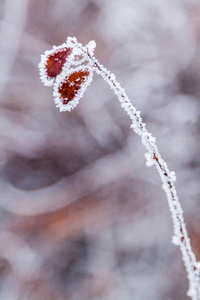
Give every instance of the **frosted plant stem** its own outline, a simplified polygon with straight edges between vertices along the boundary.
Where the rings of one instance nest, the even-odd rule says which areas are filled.
[[[161,156],[156,145],[156,140],[146,128],[138,111],[136,109],[131,103],[124,90],[117,81],[114,74],[110,73],[89,51],[87,48],[78,43],[74,42],[75,46],[81,50],[88,59],[97,74],[101,75],[103,78],[110,86],[116,95],[122,107],[126,111],[132,122],[131,127],[141,138],[142,142],[146,148],[147,152],[145,156],[147,160],[147,166],[155,165],[161,178],[163,190],[164,190],[167,196],[169,207],[171,213],[173,224],[173,237],[172,242],[176,245],[178,245],[182,254],[183,261],[185,266],[189,283],[189,288],[187,295],[194,300],[200,300],[200,264],[193,253],[184,220],[182,208],[178,198],[174,182],[176,180],[174,172],[170,172],[166,163]]]

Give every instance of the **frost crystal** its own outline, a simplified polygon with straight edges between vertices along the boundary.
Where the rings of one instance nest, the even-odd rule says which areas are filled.
[[[180,244],[180,240],[177,236],[173,236],[172,238],[172,242],[173,244],[178,246]]]
[[[187,296],[192,298],[195,297],[195,292],[193,288],[191,287],[190,287],[187,292],[187,294],[186,292]],[[196,299],[198,300],[200,298]]]
[[[41,56],[41,61],[38,66],[39,68],[40,73],[40,77],[45,86],[52,86],[55,81],[57,75],[61,74],[61,73],[64,66],[67,61],[72,53],[72,48],[71,48],[65,43],[58,47],[54,46],[52,50],[48,50],[42,55]]]
[[[149,167],[153,166],[154,162],[154,161],[151,154],[149,153],[145,153],[146,162],[146,166]]]
[[[86,46],[86,48],[87,48],[89,53],[91,54],[89,55],[94,55],[94,53],[96,46],[96,42],[93,40],[89,42]]]
[[[172,181],[175,182],[176,180],[176,176],[174,171],[171,171],[171,176],[170,176]]]

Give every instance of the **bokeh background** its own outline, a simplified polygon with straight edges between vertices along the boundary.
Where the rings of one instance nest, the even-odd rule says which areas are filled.
[[[159,148],[170,169],[175,171],[177,176],[176,185],[195,254],[200,260],[200,174],[199,170],[200,128],[200,2],[191,0],[122,0],[109,1],[103,0],[0,0],[0,236],[0,300],[168,300],[189,299],[186,295],[188,284],[179,249],[171,243],[172,223],[165,194],[162,190],[159,177],[154,167],[148,169],[145,164],[144,149],[139,138],[130,130],[130,122],[120,106],[115,96],[104,81],[97,75],[74,111],[60,113],[53,103],[52,88],[44,87],[39,79],[38,64],[42,53],[53,46],[62,44],[68,36],[75,36],[83,45],[94,39],[97,44],[96,57],[115,74],[118,80],[125,89],[132,102],[141,113],[149,131],[156,137]]]

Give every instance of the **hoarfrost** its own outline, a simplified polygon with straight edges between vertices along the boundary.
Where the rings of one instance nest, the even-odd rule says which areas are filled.
[[[187,290],[186,294],[187,296],[193,298],[193,299],[197,299],[198,300],[199,298],[198,299],[193,297],[195,297],[195,290],[191,287]]]
[[[151,154],[149,153],[145,153],[146,162],[146,166],[149,167],[153,166],[154,162],[154,161]]]
[[[172,237],[172,242],[173,244],[178,246],[179,244],[180,246],[180,241],[179,237],[175,236]]]
[[[141,118],[140,113],[131,103],[124,90],[117,81],[114,74],[110,73],[93,55],[94,51],[96,45],[94,41],[89,42],[85,47],[81,44],[77,42],[76,38],[68,38],[66,44],[73,49],[72,54],[66,63],[61,74],[57,76],[56,80],[47,78],[45,71],[45,66],[49,52],[45,52],[45,55],[42,57],[40,65],[40,73],[42,81],[47,85],[52,85],[54,82],[54,94],[56,106],[60,107],[60,111],[71,110],[78,104],[79,100],[92,80],[93,71],[102,76],[116,95],[122,107],[132,121],[131,127],[141,138],[142,142],[146,148],[147,152],[145,155],[147,167],[155,164],[161,179],[163,189],[167,195],[168,203],[172,218],[174,234],[172,241],[174,244],[179,246],[185,266],[190,287],[187,295],[195,300],[200,299],[200,282],[199,271],[196,267],[197,263],[196,258],[192,250],[189,237],[185,226],[182,209],[176,191],[174,184],[176,177],[174,172],[170,172],[167,165],[160,155],[156,143],[156,139],[147,130]],[[63,104],[59,90],[65,81],[74,72],[81,70],[88,70],[89,74],[72,100],[64,104]],[[74,69],[72,67],[73,63],[75,63],[75,59],[76,54],[84,57],[79,62],[87,62],[87,66],[80,66]],[[50,51],[56,51],[55,47]],[[68,100],[68,98],[64,98],[64,100]]]
[[[86,46],[86,48],[87,48],[89,53],[91,54],[89,55],[94,55],[94,53],[96,46],[96,42],[93,40],[89,42]]]
[[[172,181],[175,182],[176,182],[176,175],[174,171],[171,171],[171,176],[170,176]]]

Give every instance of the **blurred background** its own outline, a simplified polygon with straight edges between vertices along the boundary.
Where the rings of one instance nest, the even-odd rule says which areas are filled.
[[[175,171],[177,176],[177,188],[194,252],[200,260],[200,170],[199,166],[200,128],[200,2],[193,0],[122,0],[109,1],[103,0],[0,0],[0,194],[0,300],[161,300],[187,300],[188,283],[179,249],[172,244],[172,223],[165,194],[161,187],[160,179],[154,167],[146,168],[143,148],[140,140],[130,128],[130,122],[113,93],[101,77],[96,76],[75,111],[60,113],[53,103],[52,88],[44,87],[39,78],[38,66],[40,55],[53,46],[62,44],[68,36],[76,36],[79,41],[85,44],[94,39],[97,44],[95,55],[104,65],[114,73],[136,108],[140,111],[148,129],[157,139],[158,146],[170,169]]]

